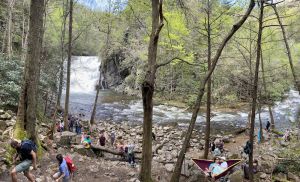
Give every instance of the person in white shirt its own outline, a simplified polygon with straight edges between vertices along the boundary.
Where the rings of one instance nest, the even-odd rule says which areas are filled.
[[[221,165],[220,165],[223,169],[227,169],[228,167],[228,163],[226,162],[226,158],[224,157],[220,157],[221,163]]]

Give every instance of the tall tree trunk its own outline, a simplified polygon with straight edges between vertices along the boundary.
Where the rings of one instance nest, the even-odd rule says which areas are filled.
[[[143,135],[142,154],[141,169],[140,174],[140,178],[142,182],[152,182],[151,176],[152,152],[152,128],[153,106],[153,96],[154,90],[155,76],[157,68],[157,62],[156,62],[159,34],[164,24],[163,25],[162,0],[152,0],[152,27],[149,44],[148,51],[148,62],[146,75],[141,87],[142,87],[142,94],[144,115],[143,122]]]
[[[65,1],[63,0],[63,20],[61,30],[61,59],[59,71],[59,84],[57,96],[56,106],[59,107],[60,107],[62,93],[63,87],[64,72],[64,68],[63,64],[65,59],[65,37],[66,25],[66,21],[68,13],[67,12],[67,8],[68,0],[67,0],[66,4],[64,3]]]
[[[12,20],[13,9],[15,2],[15,0],[8,0],[9,9],[8,10],[7,30],[7,38],[6,51],[8,55],[9,60],[11,60],[12,54],[12,23],[13,25]]]
[[[296,89],[297,89],[300,94],[300,82],[297,77],[297,75],[294,68],[292,57],[290,49],[286,35],[285,29],[281,21],[279,14],[277,10],[276,5],[272,5],[272,9],[273,8],[277,18],[279,24],[281,28],[283,37],[285,44],[288,57],[290,66],[291,67],[291,71],[294,79]]]
[[[252,92],[252,104],[251,117],[251,121],[250,136],[249,134],[250,141],[251,151],[249,155],[249,177],[251,182],[255,181],[254,180],[253,171],[253,155],[254,137],[254,133],[255,119],[255,115],[257,100],[257,93],[258,83],[259,71],[259,67],[261,55],[261,44],[263,25],[263,19],[264,5],[263,0],[260,1],[260,6],[259,25],[257,41],[257,53],[256,57],[255,74]]]
[[[275,123],[272,111],[271,105],[270,101],[271,102],[270,94],[267,90],[267,87],[265,78],[264,63],[263,55],[261,52],[261,66],[262,74],[263,84],[265,95],[266,95],[268,100],[267,101],[268,108],[271,124],[271,129],[275,129]]]
[[[23,17],[24,15],[23,19],[23,23],[22,27],[23,25],[22,38],[22,51],[21,60],[25,60],[26,58],[26,54],[28,45],[28,41],[29,25],[29,19],[28,17],[26,18],[24,13]],[[26,24],[26,20],[27,22],[27,27]]]
[[[205,145],[204,158],[207,159],[209,151],[210,132],[210,128],[211,112],[211,77],[209,77],[207,83],[207,100],[206,105],[207,103],[206,116],[206,120],[205,139]],[[210,21],[211,9],[210,0],[207,0],[207,36],[208,50],[207,54],[208,70],[212,69],[211,68],[211,28]]]
[[[172,182],[178,182],[180,177],[181,169],[185,154],[192,134],[198,114],[200,107],[202,98],[204,94],[205,86],[209,78],[214,70],[224,48],[227,43],[235,33],[243,24],[246,20],[250,14],[255,4],[254,0],[251,0],[248,8],[246,12],[240,20],[235,24],[233,26],[231,30],[224,39],[218,49],[212,61],[212,65],[210,70],[207,73],[201,82],[200,87],[195,105],[194,106],[192,117],[186,134],[185,139],[176,164],[174,172],[171,179]]]
[[[26,129],[27,137],[36,142],[36,113],[37,99],[38,95],[37,92],[39,65],[40,61],[42,44],[43,32],[43,26],[44,4],[44,0],[31,0],[30,13],[29,35],[28,40],[28,49],[26,59],[24,75],[24,81],[21,92],[18,110],[17,125],[22,130]]]
[[[91,128],[93,124],[94,126],[94,123],[97,105],[99,93],[101,88],[101,82],[102,78],[101,75],[101,71],[100,71],[101,69],[99,68],[99,72],[100,72],[98,84],[96,89],[97,89],[95,100],[94,102],[93,109],[90,120],[90,126]]]
[[[67,71],[67,77],[66,90],[65,103],[64,120],[64,129],[67,130],[68,128],[68,121],[69,103],[70,85],[71,68],[71,64],[72,48],[72,25],[73,17],[72,19],[73,11],[73,0],[70,0],[69,15],[69,37],[68,50],[68,54]]]

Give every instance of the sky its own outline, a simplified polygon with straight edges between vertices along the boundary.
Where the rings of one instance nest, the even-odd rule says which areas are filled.
[[[127,1],[128,0],[78,0],[76,1],[80,4],[82,4],[92,9],[97,10],[95,9],[99,10],[103,10],[104,11],[108,9],[109,2],[111,2],[113,4],[120,4],[121,6],[125,6],[125,5]]]

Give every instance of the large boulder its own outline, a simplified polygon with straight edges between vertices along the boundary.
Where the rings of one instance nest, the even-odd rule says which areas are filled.
[[[262,172],[269,174],[271,174],[275,168],[275,167],[277,164],[277,156],[269,154],[270,155],[266,154],[261,157],[260,170]]]
[[[7,112],[1,115],[0,116],[0,120],[8,120],[12,118],[12,116],[8,113]]]
[[[7,128],[7,124],[6,121],[2,120],[0,120],[0,130],[5,130]]]
[[[299,182],[300,180],[300,178],[294,174],[290,172],[289,171],[287,176],[288,180],[295,182]]]
[[[67,131],[63,131],[65,132],[56,133],[54,136],[54,138],[58,145],[65,146],[69,146],[71,145],[71,141],[75,139],[72,138],[76,137],[76,133],[71,132]]]
[[[83,145],[74,145],[74,152],[77,152],[79,154],[91,157],[95,157],[95,153],[90,149],[86,149]]]

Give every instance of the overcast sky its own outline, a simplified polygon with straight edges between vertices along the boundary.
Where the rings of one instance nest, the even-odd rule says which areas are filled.
[[[113,4],[119,4],[123,6],[126,4],[127,0],[77,0],[78,3],[85,5],[91,8],[91,9],[95,9],[106,10],[108,9],[108,5],[110,1]]]

